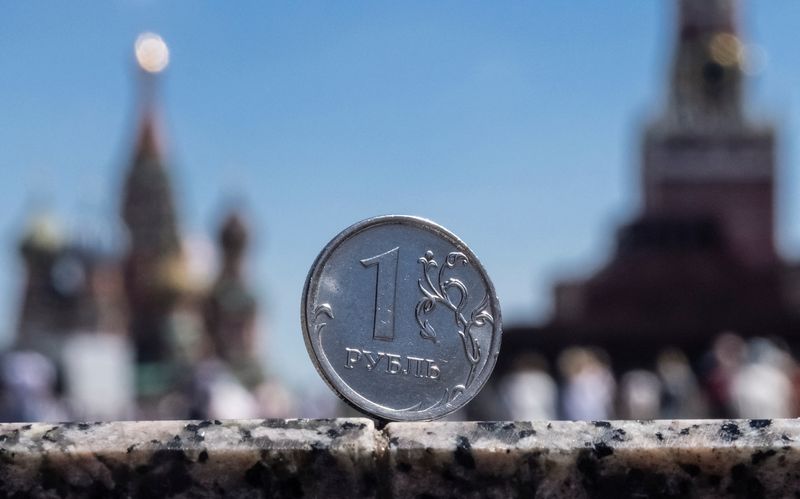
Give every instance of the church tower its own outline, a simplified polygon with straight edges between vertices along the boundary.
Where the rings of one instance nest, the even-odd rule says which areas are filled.
[[[127,254],[124,260],[124,281],[128,307],[129,327],[139,363],[163,362],[171,358],[169,319],[184,286],[185,272],[174,200],[158,128],[157,110],[154,95],[157,74],[166,66],[168,59],[167,47],[158,35],[144,34],[136,42],[136,54],[140,69],[142,95],[141,114],[137,138],[124,185],[122,200],[122,217],[128,231],[129,243]]]
[[[745,51],[737,30],[737,2],[733,0],[679,0],[678,5],[678,23],[668,91],[667,107],[660,118],[647,128],[644,140],[642,178],[645,216],[679,220],[687,218],[702,219],[717,227],[723,243],[742,264],[755,269],[773,266],[778,263],[774,242],[775,219],[774,215],[775,163],[773,130],[756,126],[747,121],[743,106],[743,74]]]
[[[16,347],[23,349],[42,351],[51,358],[58,358],[57,348],[61,346],[61,342],[55,341],[66,335],[63,325],[63,312],[65,300],[54,284],[54,269],[66,246],[66,241],[53,217],[48,215],[39,215],[33,219],[27,228],[19,245],[20,254],[24,260],[25,278],[17,330]]]
[[[222,256],[221,270],[205,302],[204,309],[205,324],[217,354],[226,361],[245,386],[252,387],[264,380],[256,352],[255,324],[257,311],[256,300],[246,284],[243,273],[243,261],[249,237],[247,228],[240,214],[233,212],[224,221],[219,231],[218,240]]]

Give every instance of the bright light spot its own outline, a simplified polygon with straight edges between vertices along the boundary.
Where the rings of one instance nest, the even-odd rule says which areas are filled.
[[[748,75],[756,75],[762,72],[768,64],[768,57],[764,48],[755,44],[748,44],[743,47],[743,71]]]
[[[713,60],[719,64],[726,67],[742,65],[743,59],[743,46],[737,37],[729,33],[717,33],[712,39],[710,45],[710,53]]]
[[[143,33],[137,37],[135,44],[135,55],[138,63],[142,69],[150,73],[157,73],[162,71],[169,63],[169,50],[166,44],[159,35],[152,33]]]

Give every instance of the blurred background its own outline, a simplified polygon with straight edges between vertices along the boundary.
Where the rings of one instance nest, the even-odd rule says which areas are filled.
[[[223,4],[148,0],[92,1],[76,5],[12,1],[0,7],[0,322],[0,418],[4,421],[280,417],[326,417],[351,414],[322,383],[305,353],[299,318],[302,284],[315,255],[339,231],[362,218],[391,212],[425,216],[451,229],[472,247],[492,277],[503,307],[505,342],[492,381],[456,419],[571,419],[725,417],[766,418],[800,416],[800,219],[796,216],[800,67],[796,63],[799,4],[791,0],[666,0],[651,2],[498,4],[361,2],[334,6],[323,2]]]

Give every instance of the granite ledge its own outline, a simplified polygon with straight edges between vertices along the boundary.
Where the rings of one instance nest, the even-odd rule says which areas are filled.
[[[800,420],[681,420],[674,421],[512,422],[389,424],[385,430],[388,441],[388,476],[392,496],[397,497],[556,497],[563,498],[732,497],[799,497],[800,490]]]
[[[471,497],[791,497],[800,495],[800,420],[726,420],[543,422],[451,422],[391,423],[379,431],[368,418],[326,420],[279,420],[0,424],[0,497],[405,497],[426,498]]]

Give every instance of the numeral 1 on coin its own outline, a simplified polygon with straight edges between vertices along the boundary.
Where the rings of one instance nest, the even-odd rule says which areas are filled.
[[[369,258],[359,260],[364,267],[377,266],[377,271],[375,299],[375,310],[373,334],[373,339],[393,341],[394,337],[394,311],[395,305],[399,247],[396,247],[386,252]]]

